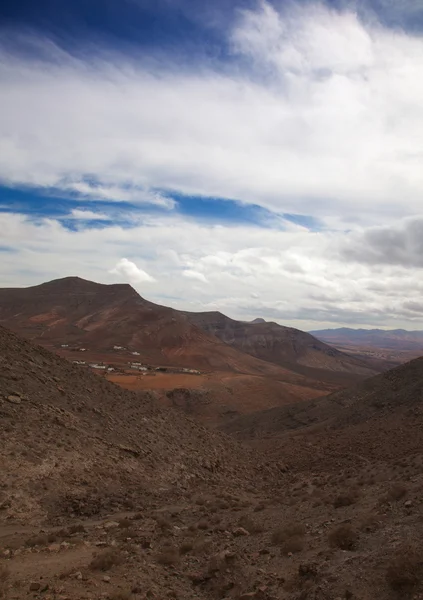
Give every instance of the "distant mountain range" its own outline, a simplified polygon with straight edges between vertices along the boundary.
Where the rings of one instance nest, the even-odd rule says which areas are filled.
[[[327,343],[343,346],[378,347],[387,349],[416,351],[423,350],[423,331],[418,330],[414,331],[409,331],[402,329],[389,330],[371,329],[337,328],[311,331],[310,334]]]

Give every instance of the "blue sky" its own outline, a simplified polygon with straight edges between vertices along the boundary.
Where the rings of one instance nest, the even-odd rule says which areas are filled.
[[[29,285],[59,276],[78,275],[104,282],[127,281],[152,300],[174,299],[173,306],[196,310],[219,309],[237,318],[267,317],[305,329],[338,325],[422,327],[419,227],[422,216],[423,68],[423,6],[419,0],[301,1],[216,0],[210,3],[193,0],[18,0],[0,3],[0,103],[0,213],[3,236],[0,252],[7,257],[0,269],[2,285]]]

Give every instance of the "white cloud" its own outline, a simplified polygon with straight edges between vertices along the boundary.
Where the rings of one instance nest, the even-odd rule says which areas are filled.
[[[200,281],[206,283],[207,283],[207,280],[203,273],[201,273],[197,271],[189,269],[182,271],[182,275],[187,278]]]
[[[110,221],[111,217],[105,214],[96,212],[86,209],[73,209],[69,215],[66,215],[66,218],[70,219],[69,218],[77,220],[99,220]]]
[[[144,283],[158,279],[150,290],[150,300],[166,304],[170,295],[174,307],[189,310],[220,310],[244,320],[260,317],[306,328],[336,324],[422,327],[421,240],[421,201],[423,194],[423,38],[362,23],[352,11],[340,13],[315,4],[277,10],[262,2],[256,10],[242,11],[229,36],[236,66],[219,69],[212,63],[190,68],[138,59],[96,49],[83,60],[71,57],[48,41],[32,38],[38,50],[45,48],[47,62],[0,47],[0,180],[16,185],[27,184],[59,188],[86,201],[87,210],[75,209],[70,216],[76,220],[108,219],[107,215],[90,210],[90,199],[174,207],[173,195],[180,193],[237,199],[279,211],[320,217],[324,228],[316,233],[291,223],[284,231],[243,225],[214,226],[179,217],[170,209],[165,216],[124,214],[126,227],[117,226],[112,215],[109,227],[68,230],[53,218],[32,222],[17,214],[0,214],[1,245],[12,250],[0,264],[2,285],[28,285],[66,275],[78,275],[106,283],[127,280],[143,293]]]
[[[110,272],[112,274],[117,275],[122,278],[131,283],[137,284],[147,282],[153,282],[156,280],[146,272],[138,267],[134,262],[130,261],[126,258],[122,258]]]
[[[188,70],[177,65],[137,60],[108,52],[103,60],[100,52],[83,62],[48,44],[49,64],[1,50],[0,178],[10,182],[62,186],[91,197],[172,204],[172,200],[151,190],[168,189],[186,193],[235,198],[277,210],[334,218],[341,213],[346,221],[358,217],[365,223],[376,222],[381,210],[391,219],[419,211],[423,189],[422,149],[423,129],[423,39],[373,25],[364,25],[353,12],[339,13],[315,4],[278,12],[264,2],[257,10],[243,12],[230,34],[234,50],[242,58],[244,67],[220,71],[210,64]],[[99,182],[94,186],[87,183],[87,177]]]
[[[29,285],[68,275],[76,275],[104,283],[129,282],[148,300],[184,310],[220,310],[232,317],[247,320],[259,317],[306,329],[313,329],[336,324],[348,325],[423,328],[423,313],[420,309],[423,286],[420,268],[414,263],[401,264],[373,263],[346,259],[341,251],[355,240],[356,233],[314,233],[306,231],[284,232],[247,226],[212,226],[202,223],[186,222],[174,216],[150,218],[148,223],[125,228],[114,225],[102,229],[86,228],[72,232],[53,219],[31,222],[20,215],[0,213],[1,245],[12,250],[0,264],[2,286]],[[146,294],[145,284],[153,274],[158,279]],[[115,266],[110,273],[107,265]],[[123,254],[132,259],[121,259]]]

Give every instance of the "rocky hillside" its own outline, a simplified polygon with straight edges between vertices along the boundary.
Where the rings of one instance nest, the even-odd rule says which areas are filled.
[[[376,373],[366,363],[340,351],[315,338],[310,334],[296,329],[257,319],[251,323],[233,320],[219,312],[185,313],[190,322],[200,328],[208,334],[213,335],[232,347],[257,358],[291,369],[309,376],[319,378],[323,372],[343,375],[345,380],[352,374],[351,382],[355,375],[368,377]]]
[[[422,361],[417,361],[348,391],[315,402],[312,416],[310,404],[288,416],[298,422],[254,440],[255,450],[199,426],[175,412],[157,408],[152,397],[125,391],[0,328],[0,598],[10,600],[162,600],[375,600],[409,600],[423,598],[422,535],[423,458]]]
[[[67,513],[96,514],[112,508],[128,508],[139,503],[141,498],[157,494],[176,495],[204,482],[230,486],[232,480],[245,476],[244,457],[236,446],[223,436],[209,431],[177,412],[159,409],[151,396],[127,391],[76,365],[71,364],[42,348],[31,345],[4,328],[0,328],[0,468],[2,475],[0,504],[3,508],[3,517],[30,521]]]

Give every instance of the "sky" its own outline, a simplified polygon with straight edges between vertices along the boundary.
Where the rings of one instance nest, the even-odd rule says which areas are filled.
[[[423,3],[419,0],[267,0],[3,0],[0,6],[0,287],[21,287],[73,275],[104,283],[129,283],[146,299],[187,311],[219,310],[234,318],[247,320],[259,317],[307,330],[338,326],[423,329]]]

